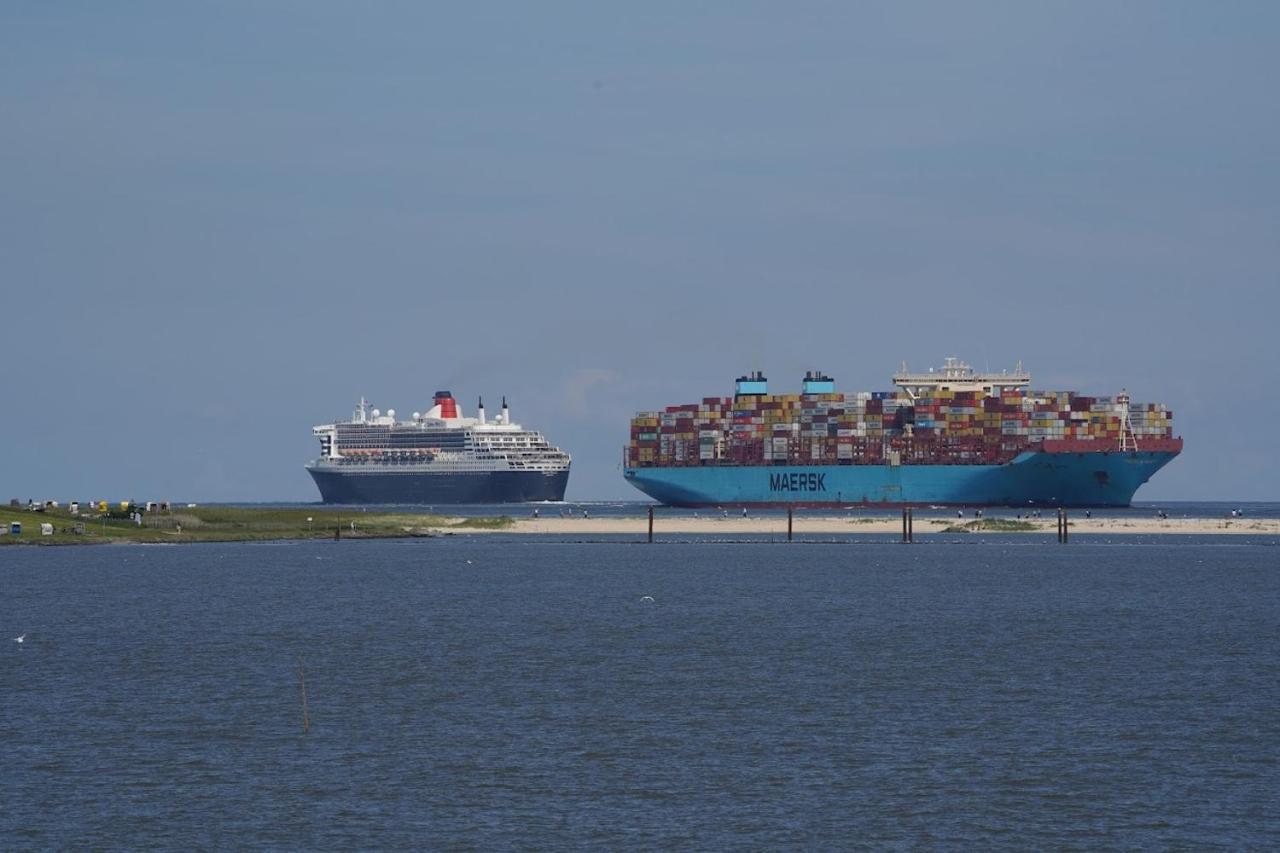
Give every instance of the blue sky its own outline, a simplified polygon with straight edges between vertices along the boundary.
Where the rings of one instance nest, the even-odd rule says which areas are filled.
[[[1168,402],[1187,451],[1139,493],[1139,499],[1280,499],[1275,435],[1280,416],[1275,330],[1280,299],[1280,117],[1274,105],[1280,6],[1268,3],[876,3],[224,4],[9,2],[0,7],[0,229],[6,393],[0,428],[0,498],[124,496],[206,500],[311,500],[316,494],[301,465],[315,453],[310,425],[348,413],[360,394],[403,412],[424,408],[436,388],[450,388],[467,405],[508,394],[516,417],[575,454],[570,498],[636,498],[617,468],[633,411],[730,392],[734,375],[758,367],[786,391],[812,366],[829,371],[843,390],[883,389],[902,359],[921,368],[954,354],[996,369],[1022,360],[1039,386]]]

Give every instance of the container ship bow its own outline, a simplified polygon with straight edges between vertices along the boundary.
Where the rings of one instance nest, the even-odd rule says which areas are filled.
[[[1014,506],[1122,507],[1130,504],[1137,489],[1182,451],[1182,439],[1172,436],[1172,414],[1163,404],[1134,404],[1125,392],[1112,397],[1091,397],[1067,391],[1033,391],[1026,372],[979,373],[952,357],[939,371],[895,373],[893,392],[837,393],[832,378],[817,372],[806,373],[800,394],[769,395],[766,378],[758,372],[738,378],[735,396],[640,413],[631,421],[631,440],[624,453],[624,477],[638,489],[665,504],[677,506]]]
[[[570,470],[570,455],[549,444],[541,434],[512,423],[505,398],[499,416],[488,421],[481,401],[475,418],[466,418],[449,391],[436,392],[431,409],[422,414],[415,412],[410,421],[397,421],[393,408],[384,414],[361,400],[351,420],[313,427],[320,444],[320,456],[306,465],[326,503],[405,503],[428,504],[492,503],[563,500]]]

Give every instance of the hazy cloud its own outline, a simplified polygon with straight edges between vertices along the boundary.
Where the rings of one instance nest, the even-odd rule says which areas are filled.
[[[584,368],[576,371],[566,378],[561,389],[561,398],[566,412],[575,417],[586,417],[593,414],[588,397],[593,388],[605,384],[618,382],[621,378],[621,374],[615,370],[600,368]]]

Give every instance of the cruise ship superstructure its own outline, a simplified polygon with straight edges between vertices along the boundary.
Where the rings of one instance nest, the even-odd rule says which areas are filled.
[[[449,391],[437,391],[431,408],[424,413],[414,412],[409,420],[399,421],[393,408],[383,412],[361,399],[350,420],[315,426],[312,430],[320,445],[320,455],[306,466],[326,503],[431,504],[496,503],[563,500],[571,463],[569,454],[552,445],[539,433],[512,422],[505,397],[499,415],[489,421],[481,399],[475,417],[466,417]]]

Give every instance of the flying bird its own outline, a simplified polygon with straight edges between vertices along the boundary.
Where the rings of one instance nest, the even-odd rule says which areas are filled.
[[[27,635],[25,631],[23,634],[18,637],[14,638],[15,642],[21,644],[25,642],[25,638]]]

